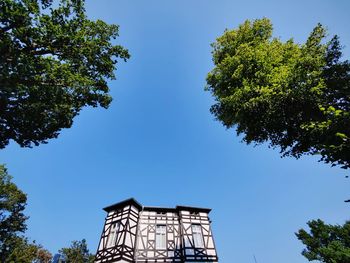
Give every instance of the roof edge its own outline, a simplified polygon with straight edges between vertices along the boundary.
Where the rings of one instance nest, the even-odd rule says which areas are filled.
[[[138,201],[133,198],[129,198],[129,199],[124,200],[120,202],[113,204],[102,209],[105,210],[103,211],[109,212],[115,209],[131,204],[133,205],[140,210],[144,207],[138,202]]]
[[[181,211],[179,210],[183,210],[193,212],[201,212],[210,213],[211,211],[211,209],[209,208],[194,207],[188,206],[176,206],[176,210]]]
[[[142,210],[150,211],[167,212],[175,212],[184,211],[197,212],[201,212],[210,213],[212,209],[208,208],[206,208],[187,206],[179,206],[179,205],[174,208],[160,207],[148,206],[144,206],[140,204],[137,200],[133,198],[130,198],[111,205],[104,208],[103,209],[104,211],[109,212],[116,209],[123,207],[127,205],[134,205],[137,209]]]
[[[177,211],[176,208],[162,207],[146,206],[145,207],[144,205],[143,210],[148,211],[164,212],[175,212]]]

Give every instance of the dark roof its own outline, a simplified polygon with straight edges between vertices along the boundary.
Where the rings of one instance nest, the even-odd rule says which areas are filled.
[[[142,208],[144,209],[142,210],[149,211],[164,212],[174,212],[178,211],[174,208],[158,207],[146,206]]]
[[[103,208],[106,212],[110,212],[110,211],[123,207],[127,205],[133,205],[140,210],[142,209],[142,205],[139,203],[133,198],[130,198],[125,200]]]
[[[102,209],[108,212],[123,207],[127,205],[133,205],[140,210],[142,209],[147,211],[166,212],[178,212],[182,210],[186,211],[195,212],[203,212],[208,213],[212,210],[208,208],[193,207],[189,206],[176,206],[176,208],[155,207],[149,206],[143,206],[133,198],[130,198],[125,200],[109,206]]]
[[[193,207],[187,206],[176,206],[176,208],[178,211],[183,210],[193,212],[203,212],[208,213],[212,210],[208,208]]]

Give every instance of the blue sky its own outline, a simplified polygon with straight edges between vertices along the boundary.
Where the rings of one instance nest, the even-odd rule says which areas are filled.
[[[297,263],[308,262],[300,254],[303,247],[294,234],[300,227],[305,227],[308,220],[320,218],[329,223],[343,223],[348,218],[350,206],[342,201],[350,197],[349,180],[344,178],[349,172],[317,162],[316,157],[304,157],[299,160],[279,157],[278,150],[269,149],[266,145],[255,147],[241,143],[234,130],[227,130],[210,115],[209,109],[213,102],[211,95],[204,91],[206,74],[213,68],[210,44],[227,28],[235,28],[246,19],[269,17],[274,25],[274,35],[284,40],[292,37],[298,42],[304,42],[312,28],[319,22],[328,27],[330,34],[337,33],[345,47],[344,53],[349,59],[350,49],[349,15],[350,1],[251,1],[161,0],[135,1],[125,0],[89,0],[86,5],[89,17],[120,25],[120,37],[117,41],[129,49],[132,56],[128,63],[120,63],[117,72],[117,80],[109,83],[114,100],[108,110],[85,108],[75,120],[73,127],[62,132],[58,139],[32,149],[24,149],[13,143],[5,149],[0,151],[0,162],[6,164],[15,181],[22,190],[28,194],[28,204],[26,212],[29,216],[27,235],[53,252],[75,240],[86,238],[92,252],[96,251],[105,216],[103,207],[133,196],[144,205],[157,206],[193,205],[212,208],[213,231],[221,263],[254,263],[253,254],[259,263]]]

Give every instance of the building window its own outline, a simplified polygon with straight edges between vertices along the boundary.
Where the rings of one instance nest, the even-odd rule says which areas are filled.
[[[166,249],[166,225],[157,225],[156,228],[156,249]]]
[[[197,248],[204,248],[203,236],[202,234],[201,225],[195,224],[193,224],[192,227],[192,231],[194,246]]]
[[[107,245],[107,247],[112,247],[116,245],[117,237],[119,230],[120,226],[120,222],[115,222],[117,223],[113,223],[111,227],[110,232],[108,236]]]

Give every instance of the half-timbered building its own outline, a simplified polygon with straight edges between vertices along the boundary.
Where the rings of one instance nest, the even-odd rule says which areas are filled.
[[[188,262],[218,262],[218,260],[210,224],[209,214],[212,209],[183,206],[178,206],[174,208],[149,207],[143,206],[134,199],[129,199],[104,208],[107,213],[99,245],[96,254],[95,263],[109,263],[116,262],[125,263],[129,262],[136,263],[171,262],[187,263]]]

